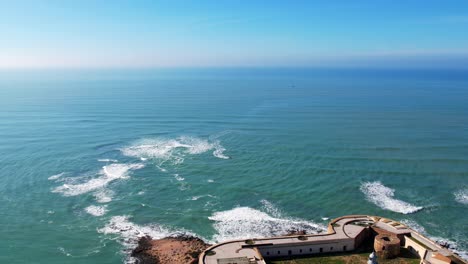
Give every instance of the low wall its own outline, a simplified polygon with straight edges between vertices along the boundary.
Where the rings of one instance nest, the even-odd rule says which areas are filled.
[[[338,252],[350,251],[354,250],[354,239],[342,239],[344,240],[326,241],[318,243],[316,242],[308,244],[306,242],[298,244],[286,244],[266,246],[258,246],[257,249],[259,250],[263,257],[268,258],[291,256],[309,255],[325,253]]]

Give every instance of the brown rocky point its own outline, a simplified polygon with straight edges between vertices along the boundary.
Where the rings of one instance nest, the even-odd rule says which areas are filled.
[[[131,255],[136,258],[138,264],[174,264],[187,263],[194,264],[198,262],[198,255],[210,246],[199,238],[182,234],[181,236],[163,238],[154,240],[148,236],[140,238],[138,242],[138,246],[133,250]]]

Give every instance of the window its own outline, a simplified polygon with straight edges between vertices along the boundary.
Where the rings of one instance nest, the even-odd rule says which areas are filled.
[[[288,255],[292,255],[292,251],[290,250],[288,250]]]
[[[333,251],[333,247],[330,247],[330,251]]]
[[[278,256],[280,253],[280,251],[278,251]]]
[[[266,254],[267,255],[269,255],[270,254],[268,250]]]
[[[321,254],[323,252],[323,248],[321,248],[319,250]]]
[[[309,252],[312,252],[312,248],[309,248]]]
[[[302,249],[300,249],[299,252],[302,253]]]
[[[347,250],[347,246],[343,246],[343,251],[346,251]]]

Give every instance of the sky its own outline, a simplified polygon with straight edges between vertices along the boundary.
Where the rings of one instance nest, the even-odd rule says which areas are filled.
[[[129,68],[174,67],[285,67],[329,66],[372,67],[431,67],[468,68],[468,0],[394,0],[390,1],[378,0],[303,0],[184,0],[117,0],[109,1],[87,0],[13,0],[0,0],[0,68]]]

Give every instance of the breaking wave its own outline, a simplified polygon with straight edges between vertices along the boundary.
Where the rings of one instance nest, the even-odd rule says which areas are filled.
[[[248,207],[238,207],[230,210],[215,213],[208,218],[216,223],[212,224],[217,233],[213,237],[213,241],[218,242],[237,239],[256,238],[285,235],[292,230],[304,230],[309,234],[319,233],[325,230],[325,226],[304,220],[298,219],[294,219],[281,216],[276,208],[273,208],[273,212],[279,213],[276,217],[268,213]]]
[[[366,182],[362,184],[360,188],[362,192],[366,195],[367,200],[384,209],[404,214],[408,214],[416,212],[424,208],[420,206],[416,206],[406,202],[393,198],[395,190],[385,186],[380,182]]]
[[[466,189],[462,189],[454,193],[455,199],[457,202],[468,205],[468,188],[464,188]]]
[[[163,139],[159,138],[155,139],[144,139],[131,146],[121,149],[121,152],[126,156],[135,157],[141,160],[146,160],[150,159],[156,161],[160,166],[166,162],[169,162],[173,164],[179,164],[183,163],[184,159],[187,155],[195,155],[204,153],[208,151],[213,151],[213,156],[223,159],[228,159],[229,157],[224,154],[225,148],[220,144],[219,140],[210,141],[203,139],[192,137],[183,136],[175,139]]]
[[[106,207],[107,206],[98,206],[93,205],[86,207],[85,210],[88,214],[95,216],[103,216],[108,211]]]
[[[75,184],[64,184],[54,189],[53,188],[53,192],[61,193],[65,196],[74,196],[79,195],[100,189],[104,187],[109,184],[109,183],[118,179],[123,179],[128,178],[128,172],[131,170],[141,169],[145,165],[137,163],[138,164],[112,164],[104,166],[99,173],[99,177],[91,179],[83,183]],[[109,200],[104,198],[101,200]]]

